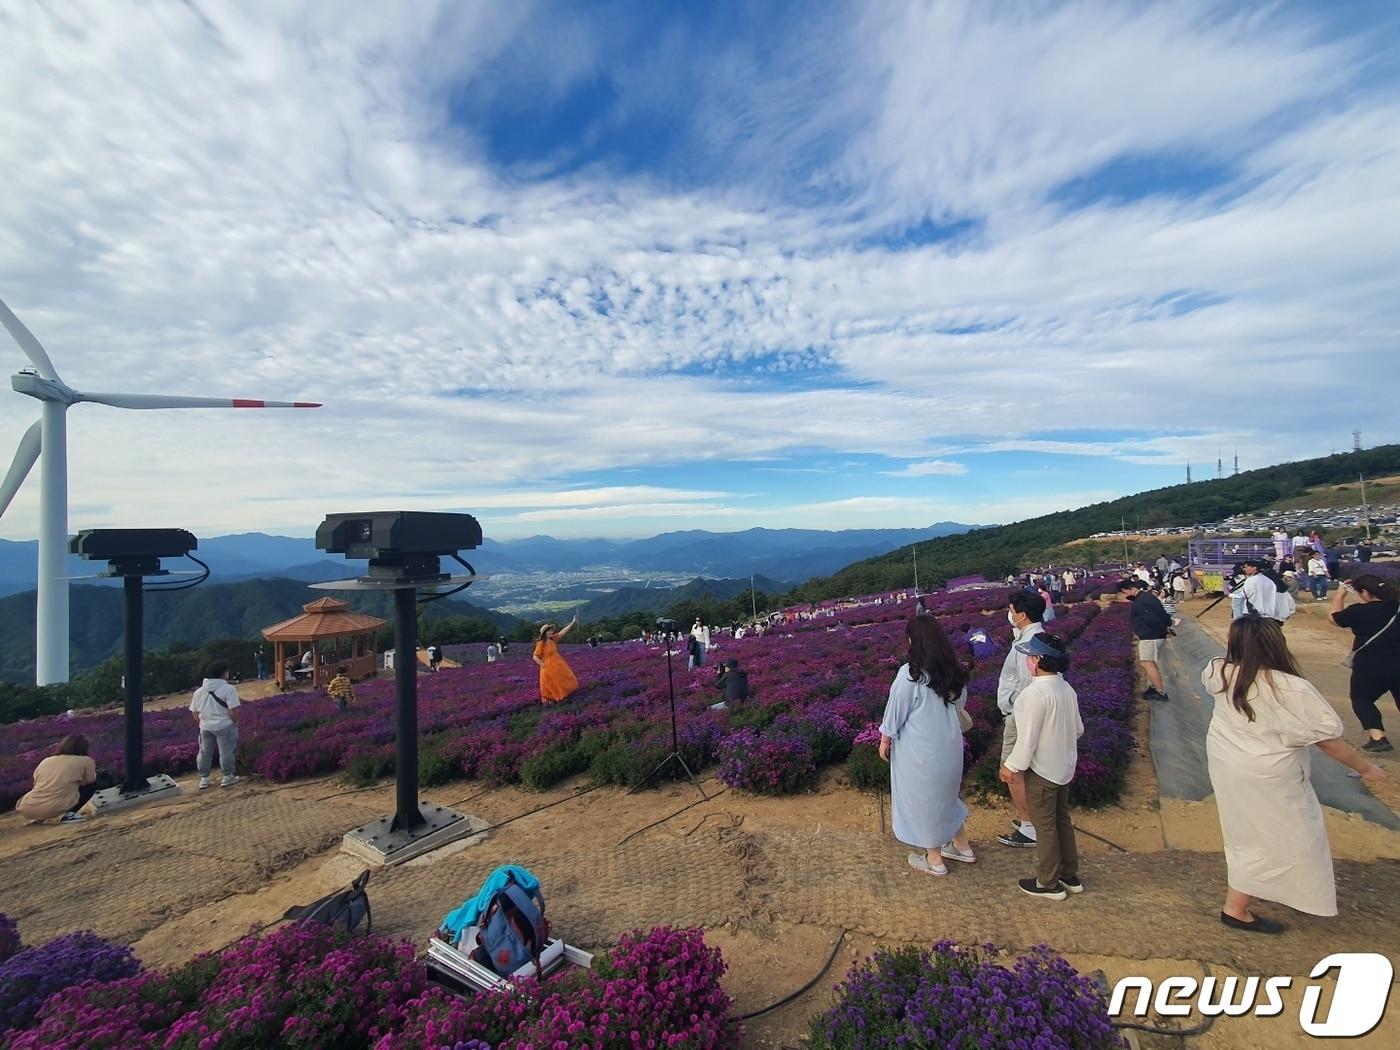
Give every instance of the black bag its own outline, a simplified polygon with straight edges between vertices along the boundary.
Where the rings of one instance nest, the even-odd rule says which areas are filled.
[[[364,888],[370,878],[370,870],[365,870],[345,889],[337,891],[305,906],[294,906],[288,909],[282,918],[298,920],[303,923],[313,923],[336,927],[343,927],[348,932],[353,931],[364,921],[366,934],[371,931],[372,923],[369,900]]]

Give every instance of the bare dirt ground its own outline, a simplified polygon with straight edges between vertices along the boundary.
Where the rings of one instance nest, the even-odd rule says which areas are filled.
[[[428,797],[497,823],[554,801],[560,803],[491,832],[480,845],[448,847],[400,867],[376,872],[369,884],[376,931],[424,942],[436,923],[500,863],[521,862],[541,875],[555,928],[581,947],[605,948],[626,928],[666,923],[703,926],[730,966],[726,983],[740,1014],[766,1007],[812,979],[843,932],[846,937],[830,969],[809,993],[745,1026],[745,1044],[754,1047],[797,1046],[848,966],[880,945],[951,940],[1020,949],[1047,942],[1084,971],[1102,970],[1110,983],[1121,977],[1235,973],[1297,977],[1282,1017],[1220,1020],[1196,1038],[1141,1035],[1141,1046],[1221,1048],[1303,1046],[1296,1010],[1308,972],[1326,954],[1373,950],[1400,958],[1400,835],[1345,814],[1329,813],[1342,913],[1326,920],[1269,909],[1292,925],[1283,937],[1263,938],[1227,931],[1217,919],[1225,869],[1212,802],[1161,804],[1147,749],[1142,749],[1121,806],[1076,813],[1088,892],[1059,904],[1033,900],[1017,892],[1014,881],[1028,872],[1031,856],[994,843],[1011,815],[1004,802],[974,802],[970,827],[979,862],[934,879],[914,873],[889,829],[888,799],[854,792],[833,770],[812,794],[767,800],[736,795],[707,778],[705,803],[688,783],[629,796],[610,788],[584,793],[582,782],[543,795],[512,788],[484,792],[473,782],[444,785]],[[29,941],[84,925],[131,942],[148,965],[172,965],[279,919],[284,910],[346,884],[361,867],[336,849],[343,831],[394,808],[392,784],[350,791],[336,778],[277,786],[255,779],[233,788],[197,792],[192,777],[177,800],[75,826],[26,826],[13,813],[0,818],[0,910],[17,917]],[[1307,670],[1355,730],[1338,659],[1346,639],[1305,607],[1288,633]],[[1393,1009],[1377,1031],[1351,1046],[1400,1045],[1400,1011]],[[1203,1019],[1192,1015],[1169,1023],[1193,1027]],[[669,814],[671,819],[638,835],[632,833]],[[1221,629],[1214,612],[1203,620],[1209,630]],[[1146,740],[1146,711],[1137,734]]]

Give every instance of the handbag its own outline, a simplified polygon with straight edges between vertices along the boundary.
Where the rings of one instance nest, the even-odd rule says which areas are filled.
[[[1394,614],[1388,623],[1361,645],[1344,655],[1340,662],[1342,667],[1349,669],[1353,667],[1355,656],[1363,650],[1397,622],[1400,617],[1400,609]]]
[[[964,734],[968,733],[972,728],[974,723],[972,717],[961,707],[957,707],[957,712],[960,731]]]

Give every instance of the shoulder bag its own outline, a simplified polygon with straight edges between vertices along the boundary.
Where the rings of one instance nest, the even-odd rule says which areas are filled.
[[[1362,645],[1344,655],[1340,662],[1343,667],[1349,669],[1353,667],[1355,656],[1363,650],[1397,622],[1400,617],[1400,608],[1387,624],[1374,634]]]

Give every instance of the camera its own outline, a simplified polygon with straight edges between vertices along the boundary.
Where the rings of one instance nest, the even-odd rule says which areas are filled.
[[[329,514],[314,534],[316,547],[328,553],[340,553],[349,559],[370,559],[368,579],[378,582],[437,582],[445,577],[440,571],[439,556],[479,547],[482,541],[482,530],[476,517],[462,513],[399,511]]]
[[[69,551],[88,561],[109,561],[110,575],[157,575],[160,571],[160,559],[166,557],[183,557],[197,548],[197,538],[191,533],[182,529],[92,529],[81,531],[70,540]]]
[[[671,618],[661,617],[656,620],[656,626],[658,630],[669,633],[678,631],[678,625],[677,621]]]

